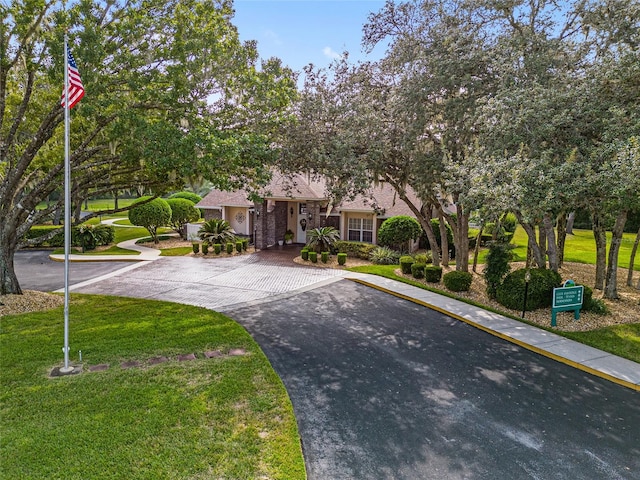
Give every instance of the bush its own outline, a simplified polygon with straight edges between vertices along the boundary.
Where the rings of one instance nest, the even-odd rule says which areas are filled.
[[[471,286],[473,277],[470,272],[458,271],[452,271],[445,274],[442,278],[444,284],[446,288],[452,291],[456,292],[469,291]]]
[[[369,260],[371,251],[373,251],[376,247],[375,245],[368,243],[363,242],[345,241],[338,241],[334,243],[333,250],[337,253],[346,253],[349,257],[358,258],[366,260]]]
[[[167,201],[171,209],[170,226],[185,239],[186,237],[185,225],[190,222],[196,222],[200,217],[200,212],[194,205],[193,201],[183,198],[169,198]]]
[[[378,242],[381,246],[385,246],[403,252],[408,252],[410,249],[409,241],[413,240],[418,240],[423,232],[422,228],[418,221],[412,217],[404,215],[390,217],[384,221],[378,231]]]
[[[210,243],[219,243],[221,244],[231,242],[235,242],[235,233],[230,224],[226,220],[220,219],[212,219],[205,222],[198,231],[198,235],[202,240],[206,240]]]
[[[192,242],[192,249],[194,254],[198,254],[199,252],[200,245],[198,243],[194,242],[193,244]]]
[[[509,262],[511,258],[510,250],[514,247],[501,243],[494,243],[489,246],[489,251],[486,257],[486,263],[484,271],[484,276],[486,284],[486,290],[489,297],[495,300],[497,290],[510,269]]]
[[[237,253],[241,253],[243,250],[243,242],[241,241],[236,241],[235,246],[236,251]]]
[[[301,251],[301,256],[302,260],[307,261],[309,258],[309,251],[307,248],[303,248]]]
[[[207,255],[209,251],[209,243],[205,242],[203,242],[202,247],[202,251],[203,255]]]
[[[428,252],[415,254],[414,257],[414,261],[417,263],[431,264],[433,260],[432,259],[432,254],[429,250]]]
[[[128,218],[133,225],[142,226],[148,230],[155,243],[159,243],[157,232],[158,228],[168,225],[171,219],[171,209],[167,201],[161,198],[156,198],[147,203],[139,204],[150,197],[142,197],[134,203],[128,213]]]
[[[411,273],[413,277],[417,279],[421,279],[424,278],[424,274],[426,266],[425,264],[419,263],[413,263],[411,266]]]
[[[234,244],[229,242],[230,243],[226,243],[226,253],[228,254],[232,254],[234,249]]]
[[[593,291],[589,286],[584,286],[583,302],[582,307],[583,311],[591,312],[596,314],[603,315],[607,314],[608,310],[603,300],[593,298]]]
[[[317,252],[313,251],[309,251],[308,254],[308,256],[311,262],[313,263],[317,263]]]
[[[321,255],[321,261],[326,264],[328,262],[329,258],[329,252],[322,252]]]
[[[343,266],[346,264],[347,254],[345,253],[338,253],[337,256],[338,264],[342,266]]]
[[[186,199],[196,204],[202,200],[202,197],[192,192],[184,191],[180,192],[178,192],[173,194],[168,197],[168,199]]]
[[[340,237],[340,232],[333,227],[328,226],[326,227],[315,228],[307,231],[307,247],[311,250],[318,252],[326,251],[330,250],[334,243],[338,241]]]
[[[97,246],[108,245],[112,243],[115,239],[115,227],[112,225],[99,224],[95,225],[93,230]]]
[[[249,241],[249,239],[247,238],[243,238],[242,241],[242,250],[245,251],[248,249]]]
[[[437,283],[441,281],[442,275],[442,267],[430,265],[425,267],[425,281],[432,283]]]
[[[400,257],[400,253],[391,249],[387,247],[376,247],[371,251],[369,259],[375,264],[382,265],[393,265],[397,264]]]
[[[413,257],[409,256],[402,256],[399,260],[400,266],[403,274],[411,274],[411,265],[415,262]]]
[[[524,306],[524,310],[528,311],[551,306],[553,294],[553,289],[561,286],[561,276],[557,272],[547,269],[530,269],[531,279],[529,283],[526,306]],[[496,300],[502,305],[513,310],[519,310],[523,309],[524,299],[525,281],[526,269],[522,268],[507,275],[501,285],[498,286],[496,293]]]
[[[217,243],[215,244],[214,245],[214,251],[216,255],[219,255],[221,253],[222,249],[222,244],[218,243]]]

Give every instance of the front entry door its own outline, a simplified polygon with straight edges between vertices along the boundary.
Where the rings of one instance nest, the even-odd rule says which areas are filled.
[[[308,228],[308,221],[306,209],[306,203],[298,203],[297,221],[296,222],[297,227],[296,238],[296,242],[306,244],[306,232]]]

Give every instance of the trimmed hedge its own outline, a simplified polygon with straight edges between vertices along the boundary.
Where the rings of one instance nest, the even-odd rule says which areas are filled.
[[[343,266],[346,264],[347,254],[345,253],[338,253],[337,256],[338,264],[342,266]]]
[[[411,266],[411,273],[413,277],[417,279],[421,279],[424,278],[425,272],[426,264],[418,263],[413,263]]]
[[[243,242],[241,241],[236,241],[235,248],[237,253],[241,253],[243,250]]]
[[[207,255],[209,251],[209,244],[207,242],[203,242],[202,245],[202,251],[203,255]]]
[[[89,250],[93,249],[97,246],[109,245],[115,240],[115,227],[111,225],[100,224],[95,225],[84,224],[72,227],[71,232],[71,246],[76,247],[81,247],[83,235],[85,242],[85,249]],[[36,245],[45,245],[57,248],[64,247],[64,229],[59,226],[34,226],[25,235],[26,239],[36,239],[49,232],[54,229],[59,229],[61,230],[50,239],[39,243]],[[80,233],[81,226],[85,233]]]
[[[523,309],[530,311],[551,306],[553,293],[553,289],[561,286],[562,281],[560,274],[552,270],[546,269],[530,269],[531,277],[529,284],[527,295],[527,302]],[[496,292],[496,300],[502,305],[513,310],[522,310],[524,303],[525,277],[527,269],[523,268],[515,271],[507,275],[501,285],[498,286]]]
[[[441,281],[442,275],[442,267],[430,265],[425,268],[425,281],[432,283],[437,283]]]
[[[221,253],[222,249],[222,244],[217,243],[215,244],[214,245],[214,251],[216,255],[219,255]]]
[[[328,262],[329,258],[329,252],[328,252],[324,251],[326,252],[321,252],[321,261],[326,264]]]
[[[232,243],[226,243],[226,253],[228,254],[232,254],[234,249],[234,244]]]
[[[313,251],[309,251],[308,253],[309,259],[312,263],[317,263],[317,252]]]
[[[200,247],[199,243],[194,242],[193,244],[192,242],[192,249],[194,254],[198,254],[199,252]]]
[[[307,248],[303,248],[301,251],[301,256],[302,260],[306,261],[309,260],[309,251]]]
[[[409,256],[402,256],[399,260],[400,266],[403,274],[411,274],[411,267],[415,262],[413,257]]]
[[[445,286],[448,289],[455,292],[469,291],[471,286],[473,277],[470,272],[458,271],[452,271],[443,275],[442,279]]]

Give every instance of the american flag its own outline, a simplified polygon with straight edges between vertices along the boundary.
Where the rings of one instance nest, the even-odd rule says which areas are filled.
[[[69,92],[69,109],[73,108],[82,98],[84,96],[85,92],[75,60],[69,48],[67,46],[68,66]],[[65,92],[63,87],[61,106],[65,107]]]

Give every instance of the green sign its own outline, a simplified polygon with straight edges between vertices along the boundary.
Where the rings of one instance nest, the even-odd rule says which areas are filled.
[[[578,320],[583,301],[584,290],[584,286],[567,286],[576,284],[572,280],[567,280],[563,287],[553,289],[552,316],[551,326],[556,326],[556,316],[557,312],[566,311],[574,311],[574,319]]]

